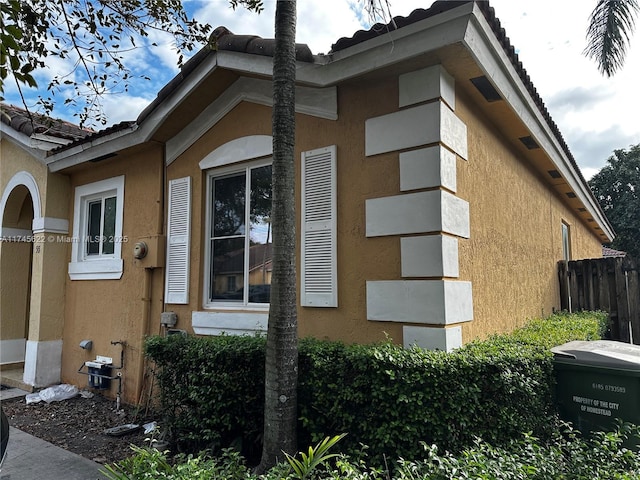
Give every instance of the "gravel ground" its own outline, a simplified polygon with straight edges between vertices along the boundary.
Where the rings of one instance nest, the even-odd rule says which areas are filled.
[[[106,429],[129,424],[142,425],[153,420],[152,418],[143,418],[136,408],[125,405],[117,412],[115,401],[97,394],[90,398],[84,398],[79,395],[73,398],[48,404],[44,402],[26,404],[25,397],[10,399],[2,401],[2,407],[9,420],[10,425],[23,431],[99,463],[113,463],[132,455],[130,445],[145,446],[150,442],[144,440],[149,437],[142,429],[119,436],[112,436],[105,433]]]

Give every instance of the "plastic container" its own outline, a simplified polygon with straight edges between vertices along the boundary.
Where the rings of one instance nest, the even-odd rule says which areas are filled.
[[[554,354],[554,368],[557,381],[556,392],[559,412],[562,419],[572,422],[577,429],[584,433],[595,431],[610,431],[615,429],[616,419],[640,425],[640,346],[612,341],[600,340],[598,341],[574,341],[551,349]]]

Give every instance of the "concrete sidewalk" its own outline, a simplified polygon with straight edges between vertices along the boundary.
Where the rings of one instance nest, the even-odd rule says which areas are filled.
[[[106,480],[98,471],[101,465],[76,454],[70,452],[15,428],[11,427],[6,457],[0,475],[0,480]]]
[[[15,428],[11,427],[6,457],[0,472],[0,480],[105,480],[106,478],[98,472],[102,465],[70,452]],[[28,392],[15,388],[2,390],[0,394],[0,401],[24,395]]]

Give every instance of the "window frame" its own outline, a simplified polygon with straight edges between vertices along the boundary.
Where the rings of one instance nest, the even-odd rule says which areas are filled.
[[[122,244],[124,240],[123,234],[124,190],[125,177],[122,175],[76,187],[74,195],[74,210],[71,261],[68,267],[68,273],[71,280],[91,280],[120,279],[123,273]],[[116,200],[116,205],[114,239],[114,254],[88,254],[86,249],[88,232],[89,204],[99,199],[103,200],[114,196]],[[103,210],[101,217],[105,216]]]
[[[273,157],[269,156],[245,162],[210,169],[205,172],[206,192],[205,200],[206,204],[205,213],[205,222],[203,240],[204,250],[203,281],[203,295],[202,304],[204,309],[211,310],[219,310],[268,311],[270,303],[253,303],[248,301],[249,261],[249,250],[247,246],[250,236],[250,230],[245,233],[244,246],[245,250],[244,254],[243,289],[243,298],[241,302],[235,301],[214,300],[210,298],[212,261],[210,244],[211,238],[212,202],[213,188],[213,179],[220,177],[228,176],[238,173],[245,173],[245,179],[246,185],[245,196],[250,198],[250,193],[251,176],[246,173],[252,170],[273,164]],[[245,201],[245,224],[248,230],[249,220],[249,203]]]
[[[562,253],[563,261],[569,261],[572,259],[571,244],[571,230],[570,225],[566,222],[564,220],[561,224]]]

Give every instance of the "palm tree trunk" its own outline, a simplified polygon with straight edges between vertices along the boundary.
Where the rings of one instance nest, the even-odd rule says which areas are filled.
[[[273,153],[272,182],[273,204],[272,210],[273,244],[273,269],[270,306],[267,337],[263,450],[258,472],[263,472],[283,458],[283,451],[291,454],[295,453],[296,447],[298,353],[296,283],[295,232],[295,183],[294,160],[295,132],[295,85],[296,67],[295,54],[296,0],[277,0],[275,26],[275,49],[273,63]]]

